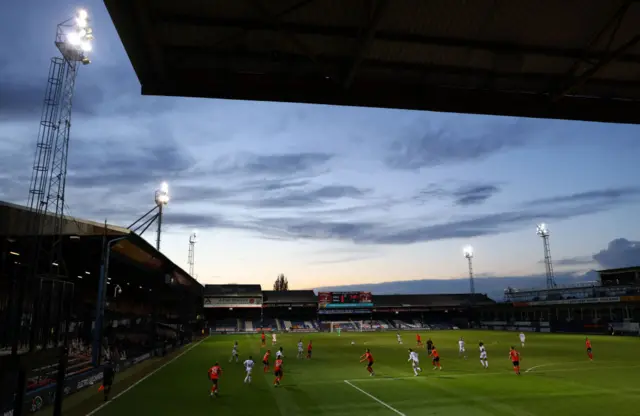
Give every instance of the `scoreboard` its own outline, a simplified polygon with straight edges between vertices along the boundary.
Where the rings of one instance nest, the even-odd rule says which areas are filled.
[[[319,304],[321,308],[337,308],[368,307],[373,307],[372,296],[371,292],[320,292],[318,295]]]

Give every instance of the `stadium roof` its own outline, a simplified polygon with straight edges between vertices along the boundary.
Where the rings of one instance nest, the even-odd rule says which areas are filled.
[[[165,277],[162,281],[146,283],[151,284],[164,285],[168,276],[175,286],[187,288],[195,294],[202,295],[202,286],[186,272],[143,238],[125,228],[66,216],[63,226],[63,252],[70,279],[78,275],[84,276],[85,271],[89,271],[93,276],[97,276],[100,263],[104,234],[111,238],[118,237],[128,237],[114,244],[112,251],[113,257],[144,270],[152,275]],[[35,235],[27,230],[32,212],[26,207],[0,201],[0,249],[8,248],[11,252],[24,253],[29,250]],[[52,216],[48,216],[45,222],[44,247],[52,245]],[[48,264],[42,264],[41,268],[48,271]],[[114,276],[118,273],[112,269],[110,275]],[[48,263],[49,259],[40,259]]]
[[[241,284],[230,284],[214,285],[206,284],[204,287],[204,296],[220,296],[225,297],[240,296],[238,297],[247,296],[262,296],[262,289],[260,285],[249,284],[245,285]]]
[[[600,274],[613,274],[633,272],[640,272],[640,266],[634,266],[632,267],[619,268],[613,269],[608,269],[596,271]]]
[[[264,303],[317,303],[318,299],[316,295],[313,290],[290,290],[286,291],[263,291],[263,299]]]
[[[473,295],[473,300],[476,305],[485,304],[491,304],[496,303],[485,295],[479,294],[472,295],[470,294],[436,294],[424,295],[412,294],[410,295],[373,295],[373,299],[374,307],[454,307],[467,306],[470,302]]]
[[[250,0],[240,1],[164,0],[104,0],[108,10],[139,79],[144,94],[382,107],[452,112],[632,123],[640,123],[640,33],[640,4],[632,0],[441,0],[437,1],[409,0],[350,1],[340,0]]]
[[[28,207],[18,205],[3,201],[0,201],[0,234],[16,236],[21,236],[31,234],[27,229],[31,212]],[[65,216],[62,231],[64,235],[86,236],[97,235],[101,236],[105,234],[117,236],[127,235],[130,231],[128,229],[118,226]],[[50,235],[53,231],[52,215],[47,215],[44,225],[44,234]]]

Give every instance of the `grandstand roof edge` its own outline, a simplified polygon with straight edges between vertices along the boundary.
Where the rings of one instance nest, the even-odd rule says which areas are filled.
[[[131,233],[131,231],[127,228],[107,223],[101,223],[94,221],[66,215],[64,217],[65,220],[70,221],[81,223],[92,226],[104,228],[106,226],[107,229],[124,235]],[[20,211],[27,212],[31,212],[30,208],[25,206],[16,204],[9,202],[0,200],[0,208],[3,207]],[[51,214],[47,214],[48,216],[52,216]]]

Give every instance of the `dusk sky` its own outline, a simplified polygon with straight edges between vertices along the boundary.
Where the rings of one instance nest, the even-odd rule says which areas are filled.
[[[81,68],[76,87],[66,200],[69,215],[126,226],[152,207],[154,190],[165,180],[169,183],[172,200],[166,210],[162,252],[187,271],[188,235],[197,228],[196,273],[202,283],[259,283],[268,288],[280,272],[286,274],[293,289],[406,280],[461,278],[468,272],[461,248],[470,243],[475,249],[474,269],[482,276],[522,276],[544,274],[542,243],[535,233],[536,222],[548,222],[551,232],[551,249],[559,274],[638,264],[640,241],[640,126],[491,117],[375,109],[141,96],[139,83],[102,1],[89,1],[79,5],[57,0],[8,0],[0,18],[0,120],[0,200],[26,204],[48,66],[57,51],[53,43],[57,23],[73,15],[77,5],[88,8],[96,37],[91,66]],[[152,241],[156,236],[148,230],[144,237]]]

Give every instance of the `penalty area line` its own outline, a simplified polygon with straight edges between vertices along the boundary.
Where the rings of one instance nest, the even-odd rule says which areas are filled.
[[[399,411],[386,403],[358,387],[347,380],[343,380],[344,382],[367,396],[395,413],[401,416],[406,416],[405,414]]]
[[[111,403],[141,383],[161,370],[165,367],[174,362],[193,349],[199,345],[209,337],[205,337],[178,355],[162,365],[145,376],[115,396],[110,400],[102,404],[87,414],[86,416],[90,416],[94,415]]]

